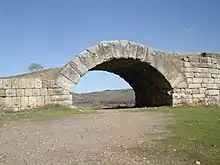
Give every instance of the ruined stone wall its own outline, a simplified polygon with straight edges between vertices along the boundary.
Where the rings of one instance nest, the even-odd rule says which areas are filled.
[[[55,104],[72,105],[72,95],[67,91],[55,85],[55,79],[54,79],[50,76],[44,76],[40,75],[42,76],[30,76],[12,77],[0,78],[0,110],[12,110],[16,111],[26,109],[36,108],[51,104]]]
[[[174,89],[173,100],[173,104],[177,106],[180,105],[190,105],[194,106],[203,105],[220,105],[220,55],[216,54],[198,54],[192,55],[188,54],[190,55],[176,55],[174,59],[175,63],[176,64],[181,66],[181,71],[185,76],[186,80],[186,84],[184,84],[181,86]]]

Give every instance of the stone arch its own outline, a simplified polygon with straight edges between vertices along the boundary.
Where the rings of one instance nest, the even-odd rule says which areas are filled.
[[[79,56],[76,56],[74,60],[69,61],[61,71],[56,81],[57,85],[69,91],[71,91],[74,87],[79,81],[81,77],[89,71],[94,70],[101,70],[111,72],[118,75],[128,82],[134,90],[136,97],[135,101],[137,107],[149,106],[155,106],[172,105],[172,89],[181,84],[185,82],[184,77],[175,64],[166,57],[167,55],[162,52],[156,51],[150,48],[147,48],[143,45],[139,44],[135,42],[124,40],[118,40],[114,41],[103,41],[99,44],[85,50],[86,51],[81,52]]]

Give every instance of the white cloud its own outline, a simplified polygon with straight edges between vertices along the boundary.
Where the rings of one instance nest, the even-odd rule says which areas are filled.
[[[184,31],[186,32],[190,32],[194,29],[192,28],[184,28]]]

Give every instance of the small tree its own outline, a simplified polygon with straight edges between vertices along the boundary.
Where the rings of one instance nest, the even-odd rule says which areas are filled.
[[[31,63],[28,68],[29,71],[33,72],[34,71],[38,71],[43,69],[44,67],[41,65],[37,63]]]

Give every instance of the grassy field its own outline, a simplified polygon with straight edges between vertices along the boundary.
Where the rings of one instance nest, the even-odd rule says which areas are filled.
[[[177,158],[181,161],[184,161],[188,164],[195,164],[216,165],[220,165],[220,108],[215,107],[213,108],[200,107],[198,108],[172,108],[148,109],[136,110],[135,112],[146,112],[152,111],[165,113],[174,116],[176,122],[168,126],[168,130],[172,132],[165,136],[165,138],[156,142],[153,149],[146,144],[132,149],[143,154],[156,153],[172,158],[173,157]]]
[[[54,106],[49,106],[44,108],[36,109],[21,111],[17,112],[5,111],[0,114],[0,120],[33,120],[37,121],[53,119],[57,119],[70,116],[83,114],[88,113],[92,113],[92,111],[81,111],[76,109],[70,108],[63,106],[56,105]]]

